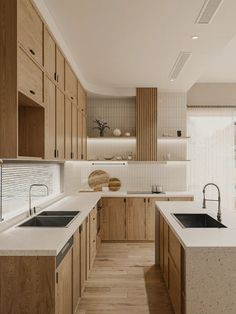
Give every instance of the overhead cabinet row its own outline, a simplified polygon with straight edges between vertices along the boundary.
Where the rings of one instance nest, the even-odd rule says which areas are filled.
[[[30,0],[1,0],[0,5],[0,16],[1,20],[0,35],[0,59],[1,71],[0,90],[1,94],[0,103],[0,158],[18,158],[25,157],[30,158],[78,160],[86,159],[86,93],[76,76],[41,17]]]

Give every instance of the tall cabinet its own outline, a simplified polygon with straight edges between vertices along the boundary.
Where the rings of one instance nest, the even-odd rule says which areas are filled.
[[[0,18],[1,22],[0,31],[0,125],[0,158],[34,158],[54,160],[78,160],[86,158],[86,93],[68,62],[61,51],[55,39],[41,17],[31,0],[0,0]]]

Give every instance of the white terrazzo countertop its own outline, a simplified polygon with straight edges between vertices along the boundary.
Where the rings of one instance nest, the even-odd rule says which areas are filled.
[[[198,202],[158,202],[157,200],[156,205],[157,209],[159,210],[185,249],[186,248],[220,248],[236,248],[236,210],[226,210],[222,209],[222,223],[228,228],[182,228],[176,219],[172,214],[175,213],[207,213],[215,219],[217,219],[217,203],[216,203],[210,207],[215,209],[202,209],[202,204]]]
[[[151,193],[135,193],[135,191],[133,192],[121,191],[117,191],[111,192],[113,191],[109,191],[107,192],[81,192],[78,194],[85,195],[89,195],[98,194],[102,197],[156,197],[154,198],[163,197],[193,197],[193,193],[185,191],[167,191],[164,193],[157,193],[159,194]]]

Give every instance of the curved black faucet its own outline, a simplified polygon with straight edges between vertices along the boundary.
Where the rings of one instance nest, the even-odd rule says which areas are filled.
[[[220,223],[221,221],[221,201],[220,190],[218,186],[216,184],[212,183],[209,183],[205,185],[203,189],[203,204],[202,208],[206,208],[206,201],[216,201],[218,202],[218,206],[217,219]],[[218,193],[218,197],[217,201],[216,199],[206,199],[205,196],[205,191],[207,186],[211,186],[209,185],[215,186],[217,189]]]

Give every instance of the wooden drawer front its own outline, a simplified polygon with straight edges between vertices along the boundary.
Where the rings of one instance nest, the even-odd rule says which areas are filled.
[[[187,197],[169,197],[168,200],[171,201],[192,201],[195,199],[191,196]]]
[[[169,253],[172,258],[175,265],[179,273],[181,272],[181,245],[180,243],[170,228],[169,229]]]
[[[23,46],[32,56],[41,66],[43,62],[43,23],[41,19],[33,7],[30,0],[17,0],[18,6],[18,40]]]
[[[65,70],[65,88],[68,95],[70,99],[70,100],[75,101],[77,98],[77,79],[72,70],[70,66],[66,63]]]
[[[32,99],[38,103],[42,103],[43,101],[43,74],[42,72],[33,61],[31,61],[29,57],[20,49],[19,48],[18,61],[18,87],[21,92]]]
[[[180,314],[181,312],[181,279],[180,274],[176,268],[174,263],[173,262],[171,256],[169,259],[169,294],[174,310],[175,314]]]

